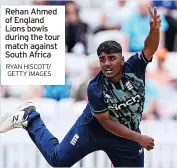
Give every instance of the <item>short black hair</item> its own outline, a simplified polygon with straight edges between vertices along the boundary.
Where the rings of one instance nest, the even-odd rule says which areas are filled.
[[[111,40],[107,41],[106,41],[100,44],[97,50],[97,54],[99,57],[102,52],[103,52],[107,54],[120,53],[122,56],[122,47],[121,46],[118,42]]]

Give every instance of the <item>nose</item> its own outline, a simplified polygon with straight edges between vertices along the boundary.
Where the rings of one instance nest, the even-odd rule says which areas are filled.
[[[107,66],[111,65],[110,61],[107,59],[105,62],[105,66]]]

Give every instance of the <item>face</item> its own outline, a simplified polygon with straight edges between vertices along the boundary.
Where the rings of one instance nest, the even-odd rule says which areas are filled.
[[[122,68],[124,64],[124,57],[119,54],[120,53],[107,54],[103,52],[102,52],[100,56],[99,55],[100,66],[102,71],[105,75],[107,78],[116,80],[118,77],[119,79],[120,73],[122,73]]]
[[[119,0],[118,3],[121,7],[124,7],[126,4],[126,0]]]
[[[74,3],[73,5],[72,2],[70,5],[70,3],[66,5],[66,21],[70,23],[76,23],[78,20],[78,16],[77,9]]]

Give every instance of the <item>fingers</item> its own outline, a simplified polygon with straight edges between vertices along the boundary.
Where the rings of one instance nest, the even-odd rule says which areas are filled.
[[[161,23],[160,15],[157,15],[157,17],[156,21],[160,23]]]
[[[148,6],[148,10],[151,18],[156,18],[158,16],[159,17],[161,16],[157,15],[157,9],[158,8],[154,7],[154,12],[152,11],[150,6]]]
[[[161,22],[160,15],[157,15],[155,22],[156,22],[156,25],[159,29],[161,25]]]
[[[154,142],[150,143],[149,147],[155,148],[154,147],[154,143],[152,143]]]
[[[155,16],[158,17],[156,18],[160,20],[160,15]]]
[[[151,138],[150,143],[150,145],[154,147],[155,143],[154,145],[154,140],[155,139]]]
[[[153,18],[153,13],[150,6],[148,6],[148,10],[151,18]]]
[[[151,141],[154,142],[154,140],[155,139],[151,138]]]
[[[148,146],[147,149],[149,151],[155,148],[152,146]]]
[[[157,16],[157,9],[158,8],[154,7],[154,16]]]
[[[154,145],[149,145],[145,148],[149,151],[151,150],[154,149]]]
[[[149,151],[153,149],[154,149],[155,144],[154,143],[154,139],[152,137],[150,141],[148,146],[147,144],[146,150],[147,149]]]

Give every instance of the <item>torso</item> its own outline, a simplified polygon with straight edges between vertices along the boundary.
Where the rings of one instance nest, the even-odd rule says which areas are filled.
[[[108,106],[109,111],[111,118],[112,119],[121,123],[134,130],[137,129],[140,123],[143,110],[145,91],[144,82],[143,80],[136,77],[135,74],[131,73],[125,73],[124,75],[118,83],[114,84],[113,83],[109,81],[103,76],[102,80],[103,80],[102,84],[103,90],[103,94],[105,102]]]
[[[116,121],[121,123],[127,127],[133,130],[138,130],[142,116],[144,106],[145,96],[145,70],[148,63],[152,61],[152,58],[149,62],[144,55],[142,51],[131,56],[124,65],[123,70],[123,75],[119,82],[113,83],[101,72],[89,83],[88,90],[88,108],[85,109],[88,110],[93,114],[100,114],[108,111],[112,120]]]

